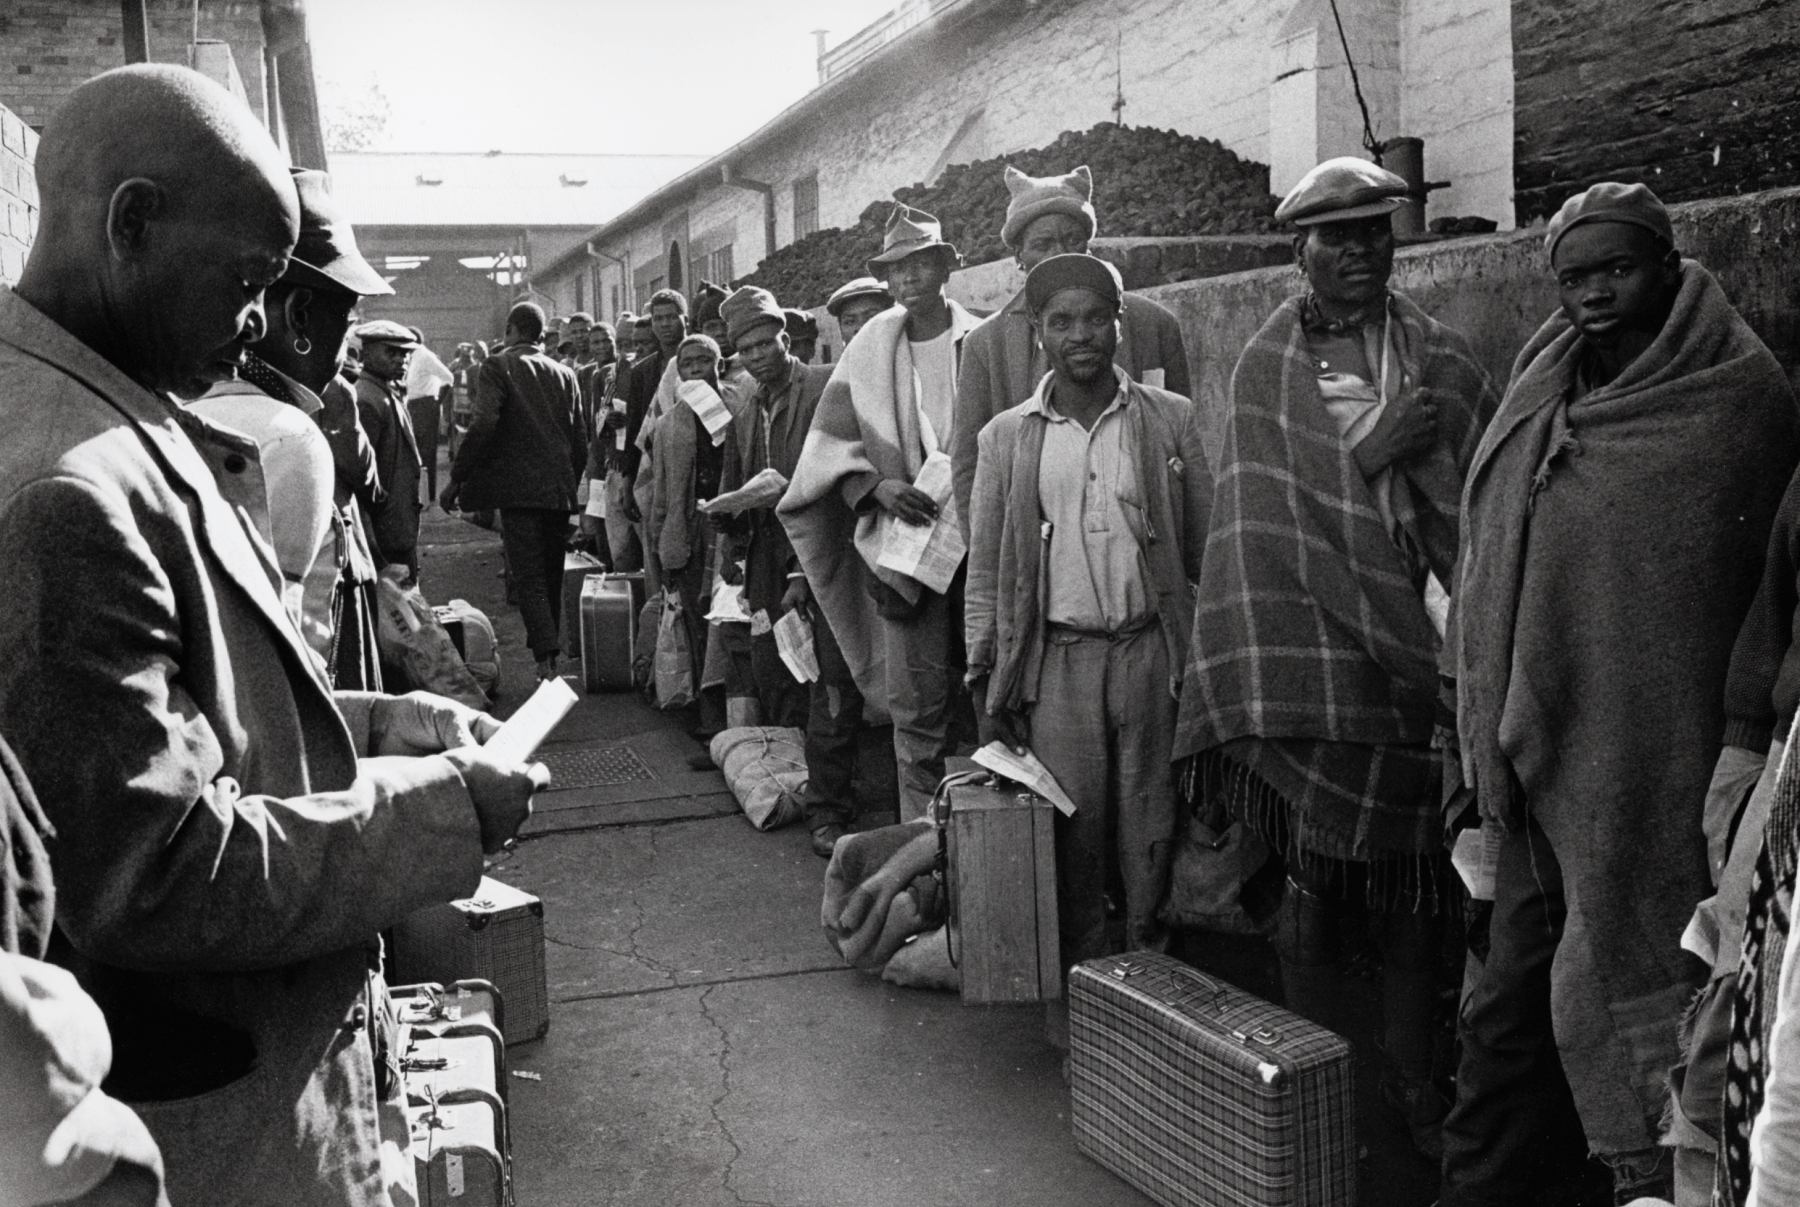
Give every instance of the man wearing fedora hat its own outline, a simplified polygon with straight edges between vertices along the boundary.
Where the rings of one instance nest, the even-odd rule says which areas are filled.
[[[960,258],[933,216],[899,204],[887,223],[883,250],[868,263],[872,275],[882,277],[899,305],[870,319],[839,363],[822,397],[796,474],[778,510],[859,686],[866,696],[887,701],[893,718],[903,820],[927,812],[952,746],[952,717],[968,710],[962,687],[962,569],[960,565],[942,594],[909,576],[876,565],[891,524],[956,523],[953,494],[940,501],[913,485],[928,458],[948,459],[949,436],[957,417],[956,368],[962,343],[978,321],[945,294],[945,284]]]
[[[418,574],[417,541],[420,517],[419,484],[423,462],[407,406],[400,396],[411,354],[420,345],[409,328],[391,320],[377,320],[360,325],[354,332],[362,348],[362,370],[355,387],[358,416],[374,447],[377,469],[385,497],[372,518],[372,533],[376,556],[383,564],[405,564],[409,583]]]
[[[957,424],[950,438],[957,499],[966,525],[969,517],[968,502],[976,470],[977,438],[983,426],[996,415],[1020,403],[1034,391],[1048,369],[1045,353],[1030,321],[1024,289],[984,322],[965,340],[958,380]],[[1013,251],[1019,268],[1027,274],[1050,255],[1086,253],[1097,228],[1090,170],[1084,165],[1062,176],[1035,178],[1008,166],[1004,178],[1011,197],[1002,231],[1002,242]],[[1191,399],[1190,371],[1177,320],[1167,309],[1143,295],[1124,293],[1115,363],[1133,378]]]

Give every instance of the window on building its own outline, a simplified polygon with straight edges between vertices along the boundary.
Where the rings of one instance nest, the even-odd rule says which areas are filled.
[[[734,276],[733,244],[728,244],[709,253],[706,258],[705,271],[705,279],[720,286],[728,287]]]
[[[798,241],[817,231],[819,227],[819,189],[817,171],[795,180],[792,187],[793,203],[794,240]]]
[[[666,277],[658,276],[651,279],[648,288],[648,294],[653,295],[667,286]]]

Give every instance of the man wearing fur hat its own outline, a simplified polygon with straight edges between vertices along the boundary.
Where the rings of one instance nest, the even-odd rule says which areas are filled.
[[[887,701],[893,718],[903,820],[926,814],[952,747],[951,718],[962,709],[962,560],[951,574],[931,574],[938,587],[879,564],[901,526],[938,525],[963,539],[951,490],[931,494],[915,485],[926,465],[947,471],[949,438],[957,416],[957,364],[963,342],[978,321],[944,294],[946,282],[960,258],[933,216],[899,204],[887,223],[883,251],[869,262],[871,273],[883,276],[899,305],[871,319],[842,357],[822,398],[796,475],[778,511],[863,694]]]
[[[965,522],[976,468],[977,436],[990,418],[1018,404],[1031,394],[1048,370],[1045,353],[1030,324],[1024,290],[978,327],[965,341],[959,374],[957,423],[948,441],[954,466],[955,494]],[[1060,177],[1033,178],[1009,166],[1004,176],[1011,198],[1001,236],[1026,274],[1051,255],[1085,253],[1097,229],[1090,170],[1083,165]],[[1177,321],[1169,311],[1143,295],[1125,293],[1115,363],[1134,379],[1191,398],[1190,372]]]

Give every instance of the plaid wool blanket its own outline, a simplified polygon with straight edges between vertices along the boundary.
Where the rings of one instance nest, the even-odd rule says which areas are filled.
[[[1175,748],[1178,758],[1220,749],[1286,800],[1291,837],[1305,848],[1344,859],[1431,852],[1440,846],[1435,763],[1429,748],[1436,713],[1438,637],[1421,599],[1425,570],[1449,585],[1458,553],[1458,508],[1462,479],[1498,398],[1465,340],[1395,293],[1389,299],[1391,338],[1400,368],[1399,390],[1431,389],[1438,407],[1439,441],[1429,453],[1392,467],[1391,511],[1412,553],[1402,552],[1322,397],[1304,326],[1304,298],[1285,301],[1245,348],[1233,376]]]

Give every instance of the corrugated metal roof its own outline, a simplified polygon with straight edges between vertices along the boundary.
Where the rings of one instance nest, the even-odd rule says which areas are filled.
[[[364,152],[333,152],[330,157],[333,193],[355,226],[511,225],[515,226],[598,225],[703,160],[702,156],[674,155]]]

